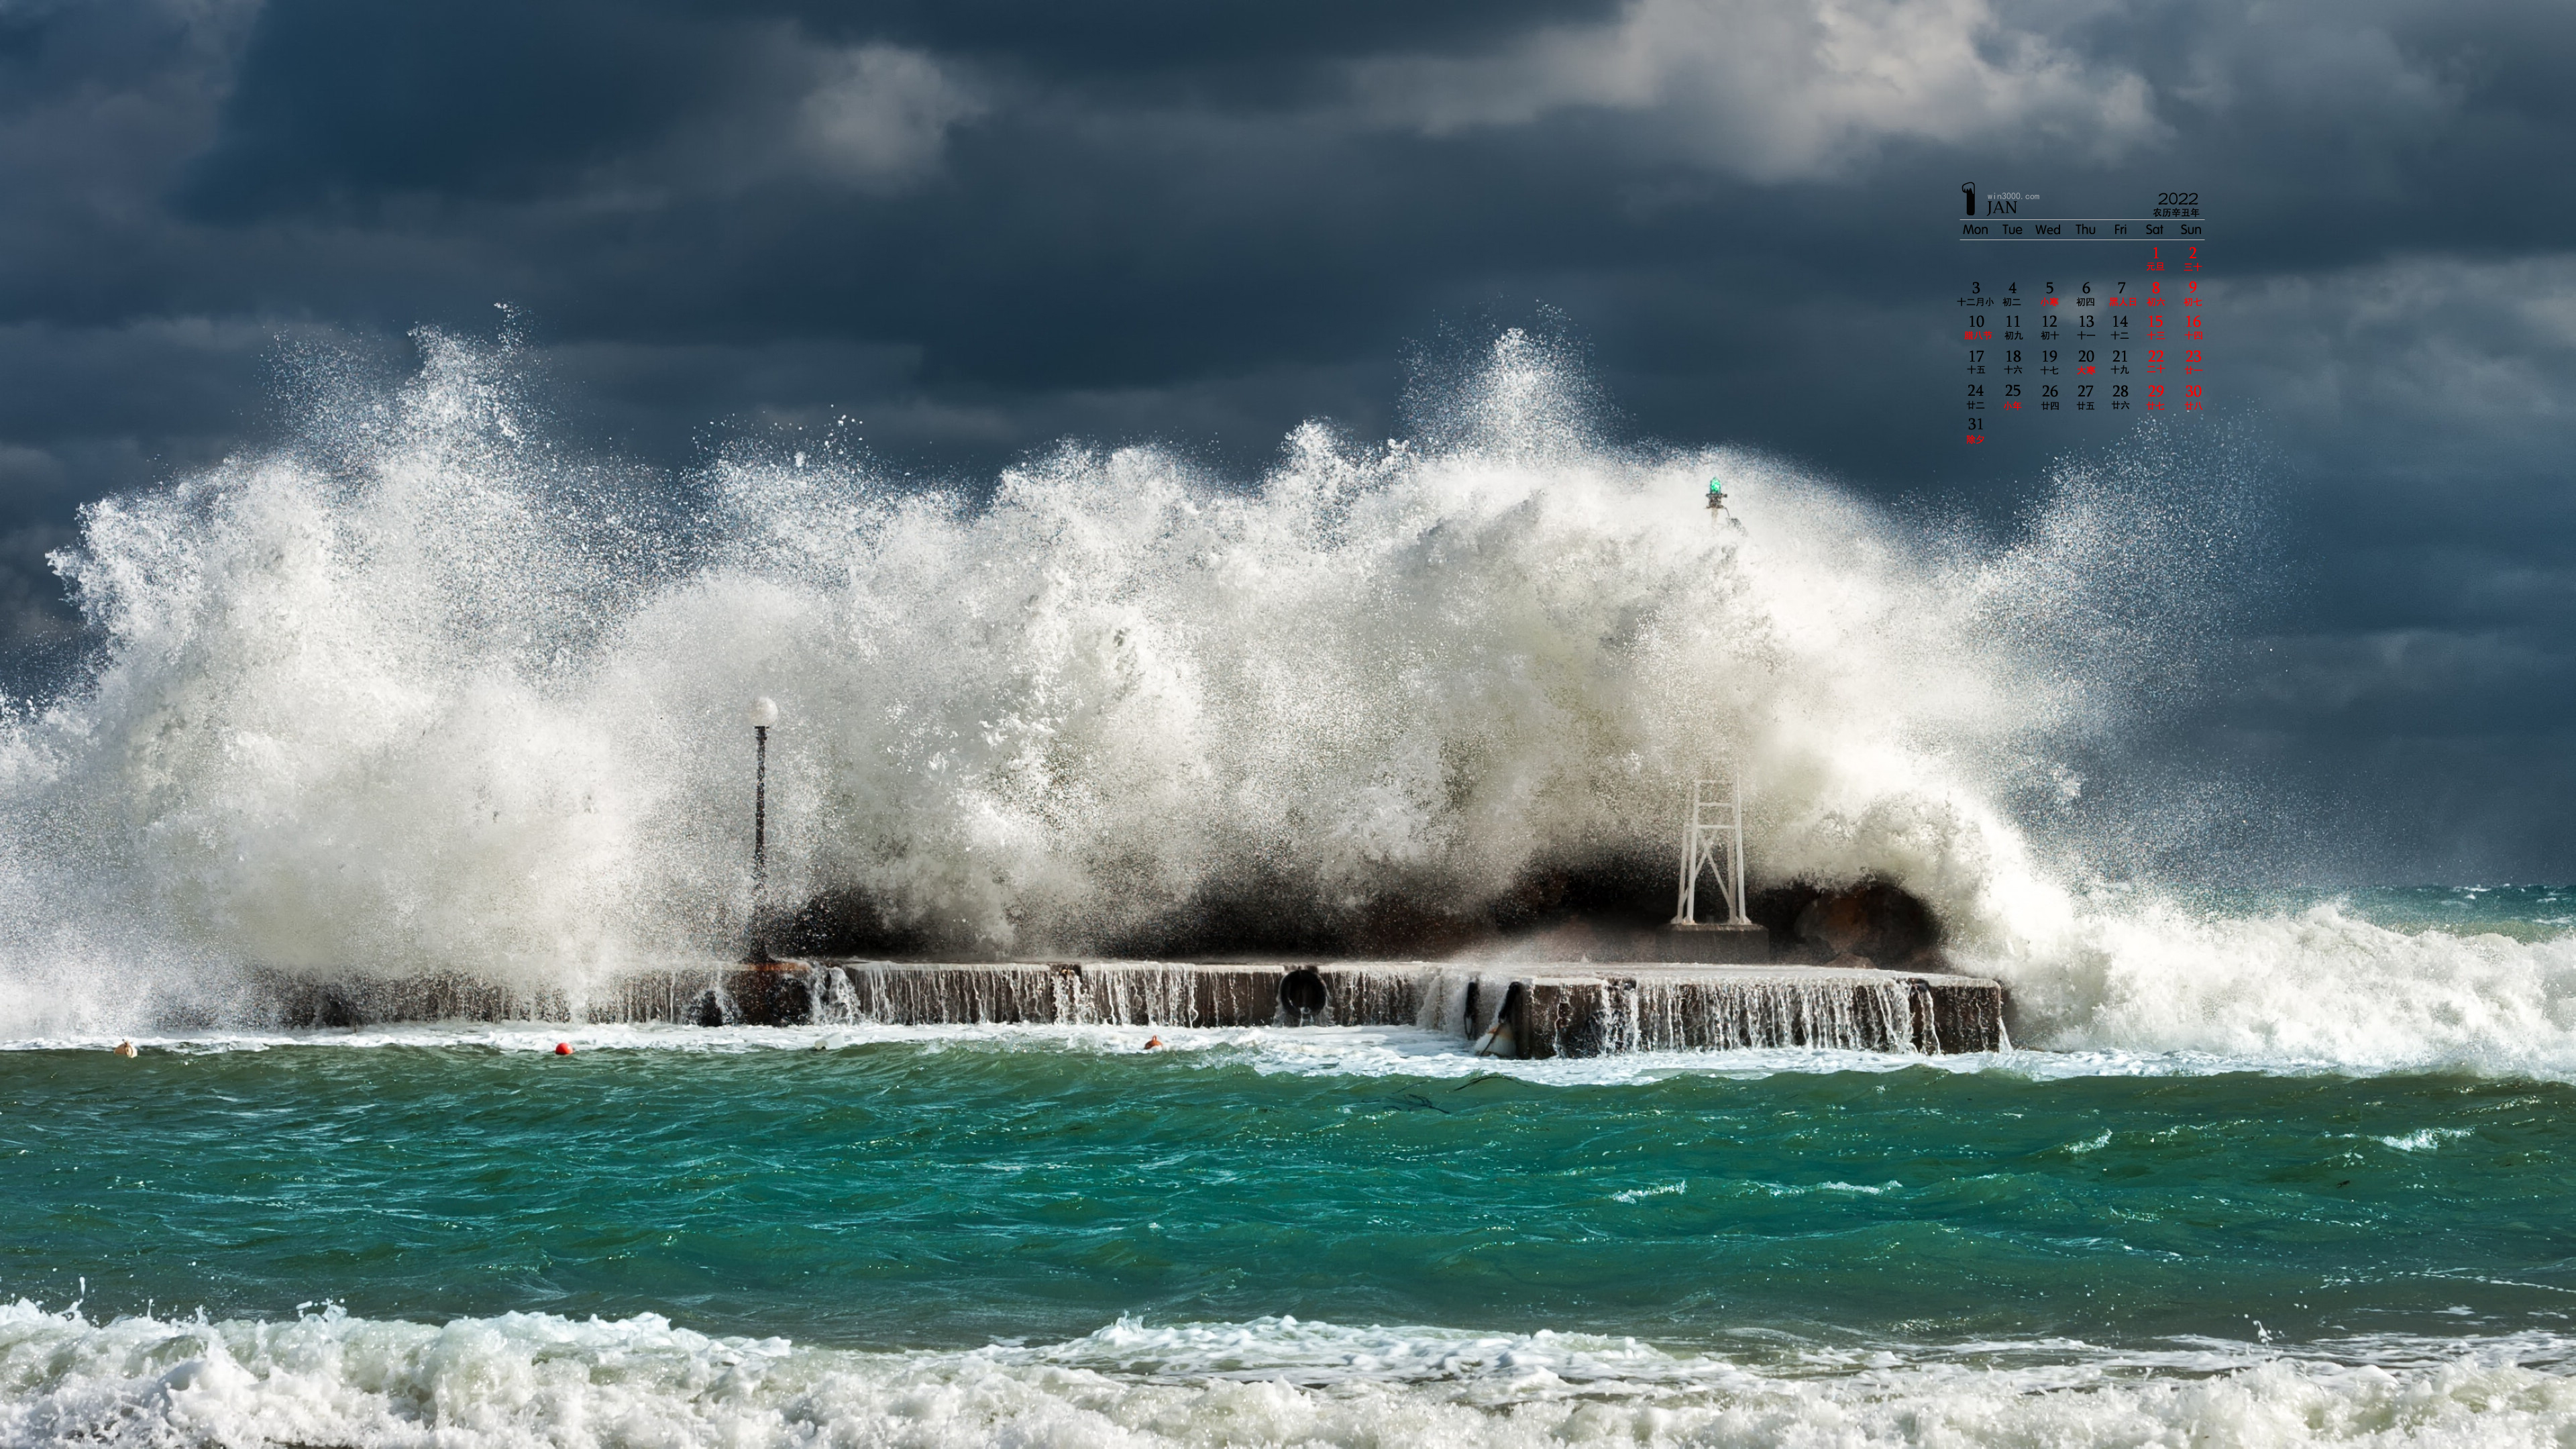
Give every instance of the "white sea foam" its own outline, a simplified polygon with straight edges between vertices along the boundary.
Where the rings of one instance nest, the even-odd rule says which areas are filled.
[[[2327,903],[2293,914],[2229,919],[2149,902],[2077,915],[2053,941],[2032,938],[1986,963],[2014,992],[2020,1037],[2062,1049],[2197,1053],[2254,1063],[2323,1064],[2360,1071],[2462,1069],[2563,1079],[2576,1073],[2576,936],[2523,943],[2504,936],[2387,930]]]
[[[2409,1152],[2435,1151],[2443,1141],[2465,1138],[2473,1135],[2470,1129],[2447,1128],[2443,1129],[2422,1129],[2400,1136],[2380,1136],[2373,1139],[2397,1150]]]
[[[291,1050],[458,1049],[544,1055],[565,1044],[577,1055],[638,1052],[727,1055],[895,1047],[930,1052],[1042,1052],[1104,1057],[1143,1057],[1195,1067],[1244,1067],[1263,1074],[1315,1077],[1412,1078],[1443,1082],[1462,1092],[1489,1078],[1556,1087],[1623,1085],[1696,1075],[1752,1080],[1777,1075],[1935,1071],[1950,1074],[2000,1073],[2039,1082],[2100,1077],[2181,1077],[2250,1073],[2303,1076],[2349,1074],[2350,1067],[2325,1059],[2226,1056],[2203,1052],[2049,1051],[1923,1055],[1802,1047],[1719,1052],[1657,1051],[1539,1060],[1477,1056],[1463,1037],[1446,1031],[1406,1027],[1208,1028],[998,1025],[699,1027],[678,1025],[448,1022],[314,1030],[216,1030],[181,1034],[73,1033],[0,1040],[0,1051],[105,1050],[129,1040],[143,1053],[210,1054]],[[2073,1144],[2068,1151],[2088,1151],[2099,1142]]]
[[[1219,487],[1166,451],[1068,449],[1003,475],[987,503],[908,489],[846,459],[715,468],[693,516],[563,459],[515,405],[509,356],[430,336],[423,373],[385,397],[351,393],[291,448],[93,508],[65,567],[106,642],[95,673],[59,699],[0,718],[0,1032],[33,1039],[241,1020],[245,969],[388,976],[451,972],[575,996],[619,969],[712,961],[738,944],[745,903],[743,701],[774,695],[770,880],[781,898],[864,897],[893,924],[980,951],[1072,947],[1180,919],[1214,896],[1325,925],[1489,901],[1537,869],[1662,855],[1680,779],[1719,748],[1742,766],[1754,864],[1769,876],[1892,877],[1934,903],[1960,960],[2012,987],[2017,1038],[2117,1071],[2192,1062],[2576,1075],[2576,942],[2387,931],[2332,908],[2237,920],[2084,891],[2076,754],[2119,733],[2205,642],[2236,528],[2211,482],[2114,465],[2066,472],[2012,540],[1900,521],[1797,469],[1735,450],[1651,453],[1600,444],[1560,358],[1512,334],[1411,443],[1363,446],[1307,426],[1256,488]],[[1710,474],[1729,478],[1734,527],[1698,505]]]
[[[1669,1352],[1628,1338],[1330,1326],[1289,1320],[1157,1326],[1125,1320],[1067,1344],[942,1352],[869,1353],[701,1335],[651,1316],[609,1323],[520,1313],[433,1326],[316,1314],[281,1322],[89,1321],[24,1303],[0,1310],[0,1446],[107,1441],[173,1445],[528,1446],[1101,1445],[1531,1445],[1583,1442],[1677,1445],[2239,1444],[2255,1449],[2304,1444],[2558,1446],[2576,1431],[2576,1389],[2566,1344],[2552,1337],[2358,1342],[2294,1351],[2243,1344],[2183,1344],[2148,1352],[2108,1352],[2064,1341],[1725,1355]]]

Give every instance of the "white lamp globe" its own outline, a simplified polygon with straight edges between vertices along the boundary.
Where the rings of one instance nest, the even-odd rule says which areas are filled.
[[[753,701],[748,711],[750,723],[757,727],[768,727],[776,724],[779,712],[774,700],[766,696],[759,696]]]

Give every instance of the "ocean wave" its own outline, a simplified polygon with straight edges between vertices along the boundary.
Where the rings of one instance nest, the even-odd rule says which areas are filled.
[[[2391,929],[2333,903],[2259,916],[2230,916],[2149,900],[2085,912],[2051,941],[1979,963],[2012,991],[2017,1039],[2058,1049],[2197,1054],[2253,1062],[2323,1063],[2354,1072],[2454,1070],[2563,1080],[2576,1073],[2576,935],[2521,941],[2502,934]]]
[[[774,1445],[1533,1445],[1575,1442],[1760,1445],[2150,1444],[2561,1445],[2576,1428],[2570,1343],[2546,1333],[2487,1339],[2354,1340],[2302,1348],[2208,1341],[2118,1352],[2067,1341],[1678,1353],[1624,1337],[1339,1326],[1278,1318],[1243,1323],[1154,1325],[1125,1319],[1071,1342],[947,1351],[869,1352],[698,1334],[655,1316],[589,1322],[519,1313],[433,1325],[356,1319],[331,1309],[278,1322],[128,1318],[100,1324],[23,1302],[0,1309],[0,1446],[114,1442],[183,1445],[344,1445],[369,1449],[636,1444],[760,1449]]]
[[[2417,929],[2394,929],[2336,904],[2230,913],[2080,886],[2151,822],[2085,810],[2076,761],[2142,727],[2225,605],[2246,528],[2225,478],[2170,479],[2136,458],[2062,470],[2009,539],[1893,516],[1822,480],[1751,452],[1610,447],[1576,405],[1588,391],[1560,351],[1510,334],[1414,441],[1364,445],[1309,425],[1262,479],[1224,485],[1164,449],[1063,450],[1005,473],[985,498],[923,490],[841,455],[729,461],[679,486],[568,463],[519,402],[512,357],[429,334],[419,376],[320,412],[288,448],[91,508],[63,567],[103,640],[94,671],[53,698],[0,709],[0,1035],[37,1040],[256,1026],[255,971],[346,978],[468,974],[532,997],[578,995],[627,971],[730,960],[748,915],[743,700],[774,694],[788,711],[771,740],[769,889],[847,926],[986,954],[1248,933],[1424,947],[1557,907],[1573,883],[1636,879],[1657,890],[1681,788],[1715,755],[1743,777],[1756,876],[1895,880],[1937,910],[1954,960],[2008,984],[2016,1039],[2060,1054],[2019,1070],[2430,1070],[2576,1076],[2576,950],[2559,895],[2419,900]],[[1453,1071],[1451,1058],[1391,1035],[1372,1044],[1264,1042],[1254,1054],[1279,1069]],[[1720,1066],[1643,1060],[1559,1073],[1806,1069],[1820,1058],[1754,1056]],[[1697,502],[1711,473],[1733,483],[1726,517]]]
[[[1420,441],[1365,444],[1307,425],[1259,480],[1225,484],[1166,449],[1061,449],[969,492],[925,490],[842,455],[728,461],[689,481],[636,482],[610,464],[575,466],[528,416],[511,356],[428,334],[419,376],[321,411],[286,448],[91,507],[61,566],[103,642],[91,675],[0,718],[0,1008],[63,1014],[212,992],[237,968],[384,976],[461,971],[538,990],[739,947],[749,903],[746,700],[773,695],[786,712],[771,738],[769,891],[841,924],[981,955],[1252,934],[1421,944],[1547,907],[1567,881],[1634,869],[1653,895],[1682,791],[1718,755],[1745,777],[1760,874],[1842,879],[1881,873],[1934,901],[1961,940],[2010,939],[2066,908],[2011,807],[2073,786],[2061,755],[2115,722],[2224,596],[2225,491],[2109,469],[2067,471],[2011,540],[1897,519],[1826,481],[1746,451],[1614,448],[1574,403],[1589,391],[1559,349],[1507,334]],[[1712,473],[1734,485],[1730,515],[1700,505]]]

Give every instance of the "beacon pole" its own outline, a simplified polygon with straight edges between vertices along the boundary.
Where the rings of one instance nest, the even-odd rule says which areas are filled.
[[[756,758],[754,828],[752,860],[752,894],[745,964],[764,965],[773,961],[767,946],[765,884],[765,832],[766,747],[768,735],[779,714],[774,701],[765,696],[756,698],[749,712],[755,735]]]

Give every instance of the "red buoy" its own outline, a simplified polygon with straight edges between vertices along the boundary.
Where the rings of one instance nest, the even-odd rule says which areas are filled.
[[[554,1050],[555,1054],[561,1056],[568,1056],[572,1054],[572,1049],[568,1043],[559,1042]]]

